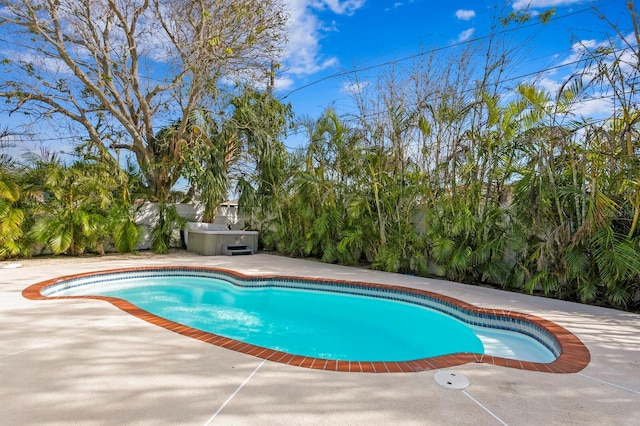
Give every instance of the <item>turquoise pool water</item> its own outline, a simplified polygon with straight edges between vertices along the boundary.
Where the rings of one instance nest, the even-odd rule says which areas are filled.
[[[158,276],[139,278],[123,278],[102,283],[78,286],[54,293],[57,295],[94,295],[118,297],[161,317],[205,331],[260,346],[293,354],[326,359],[369,361],[404,361],[462,352],[483,353],[538,362],[550,362],[556,357],[536,340],[517,333],[472,326],[441,312],[409,303],[379,298],[312,290],[266,287],[239,287],[224,279],[193,277]]]

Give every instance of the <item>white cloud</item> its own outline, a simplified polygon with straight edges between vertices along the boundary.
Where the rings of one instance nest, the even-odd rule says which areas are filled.
[[[289,40],[285,52],[285,68],[289,74],[300,75],[307,75],[312,74],[337,63],[337,58],[323,58],[320,52],[321,50],[320,40],[327,29],[310,7],[310,2],[307,0],[289,0]]]
[[[552,96],[558,92],[562,85],[560,81],[556,79],[552,79],[544,77],[537,81],[536,82],[536,86],[542,89],[546,92],[551,94]]]
[[[580,117],[593,118],[610,117],[613,111],[613,107],[610,96],[602,96],[576,103],[571,111]]]
[[[275,79],[275,87],[276,87],[281,90],[291,89],[294,85],[294,81],[292,78],[286,77],[280,77]]]
[[[369,84],[369,82],[365,81],[366,82],[345,83],[342,88],[342,93],[350,94],[352,95],[356,95],[362,92]]]
[[[28,52],[15,50],[16,51],[1,51],[2,55],[12,59],[14,61],[27,63],[31,64],[38,69],[38,73],[42,73],[65,76],[72,75],[73,73],[63,60],[58,58],[42,56]]]
[[[580,60],[588,49],[592,49],[598,46],[596,40],[590,39],[592,40],[582,40],[573,44],[571,47],[571,52],[559,65],[566,65],[574,63]]]
[[[457,18],[464,21],[468,21],[476,16],[476,14],[474,10],[468,10],[460,9],[455,12],[456,19]]]
[[[394,9],[397,9],[401,7],[404,7],[405,5],[414,3],[415,0],[407,0],[403,1],[397,1],[394,3],[393,3],[392,7],[387,7],[383,10],[386,12],[388,12]]]
[[[470,29],[463,31],[458,35],[457,41],[459,42],[463,42],[468,40],[472,37],[475,32],[475,28],[470,28]]]
[[[335,13],[339,15],[352,15],[355,11],[359,9],[365,4],[366,0],[343,0],[345,1],[337,0],[310,0],[310,6],[318,10],[326,10],[328,9]]]
[[[625,37],[624,36],[623,42],[628,45],[632,46],[637,47],[637,41],[636,34],[633,32],[632,32]]]
[[[593,75],[594,69],[580,68],[582,58],[586,49],[590,49],[595,47],[599,44],[594,40],[582,40],[573,44],[568,55],[557,64],[549,70],[542,72],[538,78],[532,78],[530,82],[541,88],[552,95],[555,95],[569,77],[573,74],[581,73],[585,76]]]
[[[365,0],[288,0],[289,24],[288,44],[284,53],[284,62],[285,76],[281,76],[276,83],[279,90],[293,85],[293,76],[299,76],[310,75],[337,65],[339,60],[335,57],[329,57],[322,55],[321,39],[329,32],[337,30],[334,22],[322,22],[316,12],[321,11],[330,11],[337,15],[351,15],[365,4]]]
[[[566,6],[583,2],[585,0],[515,0],[512,5],[513,9],[518,10],[529,8],[532,9],[550,7],[562,6]]]
[[[590,40],[582,40],[573,44],[571,49],[575,51],[579,50],[583,50],[595,47],[597,43],[596,40],[592,39]]]
[[[402,2],[395,2],[392,7],[387,7],[383,10],[386,12],[388,12],[394,9],[397,9],[404,6],[405,4]]]
[[[573,44],[570,51],[559,64],[567,67],[555,68],[544,73],[539,79],[535,79],[530,82],[555,96],[571,76],[581,76],[584,82],[588,82],[598,74],[597,63],[590,63],[582,61],[587,50],[592,50],[601,46],[610,47],[609,41],[599,41],[591,39],[585,39]],[[611,117],[614,113],[614,106],[612,102],[613,93],[610,87],[605,84],[601,86],[595,86],[588,89],[586,96],[580,98],[572,107],[571,112],[573,116],[593,119]],[[633,50],[625,50],[612,54],[607,57],[599,57],[597,62],[608,66],[612,65],[613,61],[617,60],[621,72],[626,75],[631,75],[636,72],[633,66],[637,61]]]

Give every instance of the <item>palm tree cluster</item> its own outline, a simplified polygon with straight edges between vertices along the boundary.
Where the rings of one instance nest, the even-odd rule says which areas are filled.
[[[189,188],[187,192],[169,191],[162,197],[150,186],[138,163],[115,164],[112,157],[90,143],[79,144],[70,161],[44,151],[40,155],[28,154],[22,162],[6,154],[0,155],[0,259],[44,253],[79,255],[88,251],[104,254],[105,249],[120,252],[133,252],[139,245],[142,231],[136,222],[136,213],[143,203],[157,203],[157,213],[149,230],[151,247],[157,253],[166,253],[175,242],[176,231],[186,221],[178,215],[175,203],[192,201],[204,207],[204,222],[214,221],[219,205],[226,199],[234,181],[246,186],[255,185],[256,195],[274,195],[273,189],[279,186],[277,169],[281,167],[279,162],[286,150],[279,138],[291,117],[291,107],[280,103],[269,95],[246,87],[239,94],[225,98],[227,107],[221,119],[205,109],[197,109],[189,118],[185,137],[174,144],[177,122],[160,129],[153,137],[160,149],[155,159],[157,171],[180,167],[180,175]],[[173,149],[174,162],[163,152]],[[249,179],[253,174],[259,174],[260,181]]]
[[[0,226],[0,258],[5,258],[45,253],[78,255],[90,251],[104,254],[105,246],[117,252],[132,252],[138,243],[139,229],[135,222],[135,211],[132,193],[140,183],[135,174],[112,168],[106,162],[84,159],[66,165],[55,155],[45,152],[40,156],[30,155],[27,162],[20,164],[6,154],[0,158],[0,215],[2,219]]]
[[[318,120],[307,120],[304,125],[309,145],[283,158],[279,181],[283,184],[265,197],[246,196],[245,207],[260,206],[253,211],[265,247],[291,256],[315,257],[323,261],[348,265],[363,264],[386,271],[441,277],[466,283],[487,284],[538,295],[635,310],[640,309],[640,147],[638,143],[640,114],[635,96],[640,69],[637,45],[615,46],[619,37],[608,46],[584,50],[584,73],[572,76],[556,91],[547,91],[530,82],[508,87],[499,74],[505,67],[505,55],[487,55],[479,74],[472,66],[478,59],[471,51],[442,66],[433,58],[423,60],[410,73],[392,72],[382,78],[372,94],[355,93],[358,114],[340,116],[330,108]],[[574,111],[592,100],[596,93],[606,93],[613,107],[607,117],[585,118]]]
[[[250,226],[259,230],[262,247],[292,256],[317,258],[323,261],[495,286],[517,291],[632,310],[640,310],[640,115],[636,95],[640,80],[639,19],[634,7],[630,7],[636,38],[618,32],[608,43],[582,47],[582,72],[573,75],[557,88],[548,91],[531,80],[504,78],[511,64],[509,40],[489,39],[486,46],[471,46],[451,57],[419,55],[409,68],[393,69],[379,77],[376,84],[353,82],[355,113],[340,115],[330,107],[319,118],[298,120],[308,143],[295,150],[287,150],[281,139],[292,123],[292,109],[272,96],[249,88],[228,99],[219,115],[197,107],[188,117],[155,133],[154,171],[171,174],[176,171],[191,187],[183,198],[193,197],[204,205],[206,220],[211,220],[235,181],[241,209],[252,216]],[[87,144],[79,161],[65,165],[53,156],[30,160],[24,166],[3,155],[0,159],[0,258],[28,255],[44,248],[53,253],[101,252],[108,246],[120,252],[134,251],[139,234],[135,221],[135,199],[159,201],[159,220],[151,234],[155,251],[167,251],[172,233],[180,220],[168,194],[149,193],[149,183],[140,167],[123,167],[108,160],[103,151]],[[603,97],[611,107],[605,115],[591,118],[579,113],[580,108]]]

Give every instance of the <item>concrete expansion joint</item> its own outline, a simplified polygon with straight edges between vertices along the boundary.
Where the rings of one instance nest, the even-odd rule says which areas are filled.
[[[203,426],[209,426],[214,420],[217,416],[231,401],[242,389],[253,377],[258,371],[268,360],[264,359],[263,360],[244,381],[240,385],[225,401],[218,409],[208,420]]]
[[[629,388],[610,382],[600,379],[581,373],[576,374],[580,376],[603,384],[612,387],[630,392],[635,394],[640,395],[640,391]]]

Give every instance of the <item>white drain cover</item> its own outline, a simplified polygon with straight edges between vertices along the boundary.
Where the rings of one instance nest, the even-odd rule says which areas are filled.
[[[447,388],[460,390],[467,388],[470,384],[468,378],[460,374],[453,371],[438,371],[434,376],[435,381],[440,385]]]

